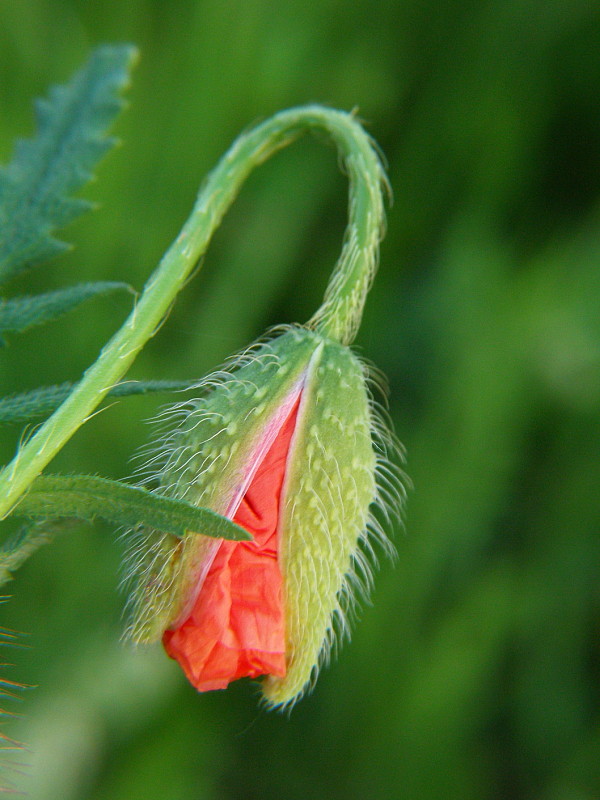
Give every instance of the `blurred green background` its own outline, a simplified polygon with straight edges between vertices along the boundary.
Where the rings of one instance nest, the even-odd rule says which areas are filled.
[[[261,710],[253,684],[240,681],[227,691],[198,696],[158,647],[136,652],[119,642],[123,598],[117,590],[123,546],[108,527],[83,527],[40,552],[22,569],[2,610],[3,624],[27,633],[27,648],[6,652],[6,676],[35,685],[17,709],[25,714],[2,729],[30,746],[15,759],[26,765],[16,783],[34,800],[336,800],[340,798],[479,800],[597,800],[600,796],[600,41],[600,6],[593,0],[425,0],[298,3],[261,0],[0,0],[0,158],[9,159],[12,139],[32,132],[31,99],[69,77],[99,41],[133,41],[143,53],[129,96],[131,107],[116,125],[124,146],[106,159],[86,195],[101,205],[66,232],[77,249],[10,286],[11,291],[42,290],[86,279],[127,280],[139,289],[187,216],[202,177],[243,127],[286,106],[312,101],[358,110],[387,157],[394,195],[379,270],[357,344],[391,379],[391,414],[408,454],[407,470],[413,480],[405,529],[396,531],[397,563],[382,562],[373,595],[349,643],[290,717]],[[346,185],[333,150],[307,138],[280,154],[253,175],[216,236],[201,272],[180,297],[166,325],[140,355],[132,378],[198,378],[274,323],[306,320],[315,310],[340,247],[346,216]],[[95,300],[58,323],[13,339],[2,353],[2,393],[78,377],[129,310],[129,296]],[[157,397],[123,400],[92,420],[65,448],[51,468],[124,477],[132,472],[130,457],[151,433],[144,422],[166,399]],[[10,459],[21,431],[2,431],[2,461]]]

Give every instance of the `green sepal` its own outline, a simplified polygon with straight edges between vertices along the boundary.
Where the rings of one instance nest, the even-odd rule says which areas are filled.
[[[159,469],[154,476],[169,495],[183,497],[201,507],[209,507],[223,513],[230,507],[255,462],[259,442],[265,438],[267,429],[282,424],[299,394],[301,384],[312,355],[321,342],[320,335],[299,327],[291,327],[275,337],[251,348],[230,364],[231,373],[217,372],[198,385],[199,397],[189,403],[176,431],[170,432],[158,454]],[[130,601],[131,619],[126,635],[137,643],[148,643],[159,640],[165,630],[185,617],[197,592],[198,578],[214,555],[214,543],[202,537],[187,537],[176,547],[162,537],[146,536],[132,548],[128,576],[132,577],[133,591]],[[178,416],[182,408],[176,407]]]
[[[64,402],[74,387],[74,383],[67,382],[60,384],[40,387],[26,392],[10,395],[0,398],[0,423],[14,423],[27,422],[50,414]],[[109,391],[107,397],[116,398],[134,395],[142,395],[151,393],[183,391],[192,388],[198,384],[198,380],[186,381],[140,381],[130,380],[118,384]]]
[[[130,69],[136,54],[135,48],[125,45],[97,47],[85,65],[67,85],[52,88],[47,99],[36,101],[35,108],[38,131],[34,138],[17,141],[12,161],[0,170],[0,284],[65,250],[69,246],[53,237],[53,233],[92,206],[88,201],[68,196],[82,187],[92,176],[92,171],[105,152],[116,142],[106,136],[106,131],[124,104],[118,95],[128,82]]]
[[[285,487],[281,494],[278,527],[280,545],[278,555],[283,580],[286,627],[286,671],[284,677],[269,675],[261,687],[269,704],[275,706],[291,705],[307,690],[329,652],[338,620],[344,619],[353,590],[360,584],[360,573],[354,572],[354,565],[360,562],[360,543],[366,535],[370,504],[376,499],[376,455],[372,440],[370,403],[363,366],[349,348],[333,340],[323,338],[310,363],[303,390],[302,406],[288,454]]]
[[[32,327],[53,321],[92,297],[119,290],[133,291],[128,284],[121,282],[104,281],[79,284],[55,291],[33,295],[23,295],[8,299],[0,299],[0,333],[9,332],[22,332]]]
[[[197,533],[205,536],[239,541],[253,538],[245,530],[219,514],[206,508],[193,506],[184,501],[160,496],[140,487],[96,476],[82,475],[42,475],[35,480],[28,491],[13,510],[11,514],[41,519],[75,518],[91,521],[98,517],[119,526],[130,527],[150,527],[182,539],[188,533]]]

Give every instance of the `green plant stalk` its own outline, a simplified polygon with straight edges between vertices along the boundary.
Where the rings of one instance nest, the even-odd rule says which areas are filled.
[[[349,220],[341,255],[330,280],[323,305],[308,324],[334,339],[348,344],[354,338],[375,267],[383,223],[382,188],[385,182],[383,169],[368,137],[353,115],[317,106],[305,106],[280,112],[237,139],[208,176],[200,191],[190,216],[145,286],[137,303],[122,327],[109,341],[68,397],[27,443],[20,448],[12,461],[0,471],[0,519],[10,514],[27,488],[81,425],[85,423],[112,387],[123,377],[146,342],[155,334],[177,295],[207,247],[214,232],[251,171],[304,132],[315,130],[324,131],[336,144],[349,177]]]

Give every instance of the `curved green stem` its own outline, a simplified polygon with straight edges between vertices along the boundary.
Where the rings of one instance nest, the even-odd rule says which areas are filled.
[[[323,305],[308,324],[334,339],[347,343],[354,338],[375,267],[383,220],[382,186],[384,182],[383,170],[367,135],[352,115],[318,106],[305,106],[281,112],[239,137],[208,176],[200,191],[190,217],[150,278],[133,310],[121,328],[110,340],[65,401],[28,442],[19,449],[13,461],[0,471],[0,519],[9,514],[28,487],[80,426],[86,421],[114,384],[121,380],[146,342],[153,336],[177,295],[206,249],[215,230],[251,171],[305,131],[324,130],[336,144],[349,177],[349,221],[342,253],[328,286]]]

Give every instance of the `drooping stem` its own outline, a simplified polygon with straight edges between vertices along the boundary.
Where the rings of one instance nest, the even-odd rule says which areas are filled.
[[[300,135],[311,130],[325,131],[336,144],[349,177],[349,220],[341,255],[332,275],[323,304],[308,324],[340,342],[349,343],[354,338],[375,268],[383,223],[382,189],[385,179],[380,162],[367,135],[352,115],[315,105],[290,109],[279,113],[238,138],[209,175],[202,186],[190,217],[150,278],[133,310],[121,328],[109,341],[68,397],[28,442],[19,449],[13,461],[0,471],[0,519],[9,514],[28,487],[80,426],[87,420],[114,384],[121,380],[146,342],[152,337],[208,245],[214,232],[251,171]]]

